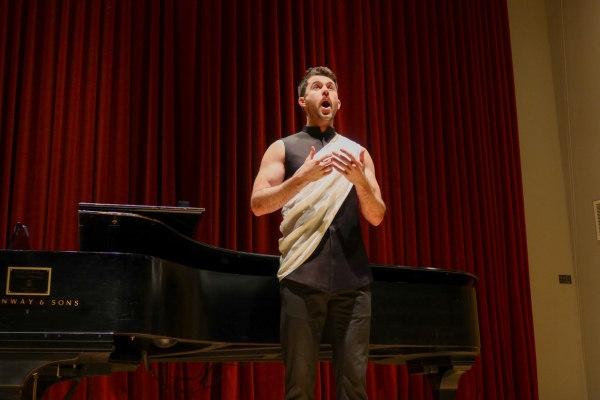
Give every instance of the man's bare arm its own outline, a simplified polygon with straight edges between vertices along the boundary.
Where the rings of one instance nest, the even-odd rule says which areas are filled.
[[[375,176],[374,165],[372,159],[367,151],[363,148],[360,153],[358,160],[349,152],[344,149],[339,152],[333,152],[333,166],[351,182],[355,185],[359,201],[361,212],[367,221],[375,226],[379,225],[382,221],[386,211],[386,206],[382,199],[380,189]]]
[[[261,163],[260,169],[255,181],[251,198],[251,209],[256,216],[267,214],[279,210],[307,184],[322,178],[332,172],[330,153],[315,159],[315,149],[311,146],[311,151],[304,163],[297,173],[285,181],[285,148],[282,141],[278,140],[267,149]]]

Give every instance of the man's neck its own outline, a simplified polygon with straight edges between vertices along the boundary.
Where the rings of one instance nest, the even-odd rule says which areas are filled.
[[[316,123],[308,119],[307,118],[306,126],[313,127],[318,127],[323,134],[328,128],[333,128],[333,121],[325,123]]]

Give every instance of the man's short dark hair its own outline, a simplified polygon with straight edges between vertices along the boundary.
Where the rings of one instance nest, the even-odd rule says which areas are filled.
[[[304,77],[300,83],[298,87],[298,97],[305,97],[306,90],[308,83],[308,79],[313,76],[324,76],[330,78],[335,84],[337,89],[338,86],[337,83],[337,79],[334,73],[327,67],[321,66],[309,68],[306,72]]]

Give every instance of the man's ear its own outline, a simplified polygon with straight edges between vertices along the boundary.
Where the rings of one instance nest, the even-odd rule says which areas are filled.
[[[303,108],[305,108],[306,104],[305,102],[305,98],[303,97],[299,97],[298,100],[298,104]]]
[[[338,98],[338,111],[341,107],[341,102]]]

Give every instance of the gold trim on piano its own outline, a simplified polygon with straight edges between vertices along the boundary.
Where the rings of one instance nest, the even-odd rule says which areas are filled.
[[[17,295],[40,296],[50,296],[51,282],[52,268],[46,267],[16,266],[9,266],[7,272],[7,278],[6,295]],[[24,281],[19,286],[20,291],[11,291],[11,278],[14,284],[16,280]],[[31,291],[26,290],[27,287],[31,287]],[[45,276],[45,272],[47,272],[47,277]]]

